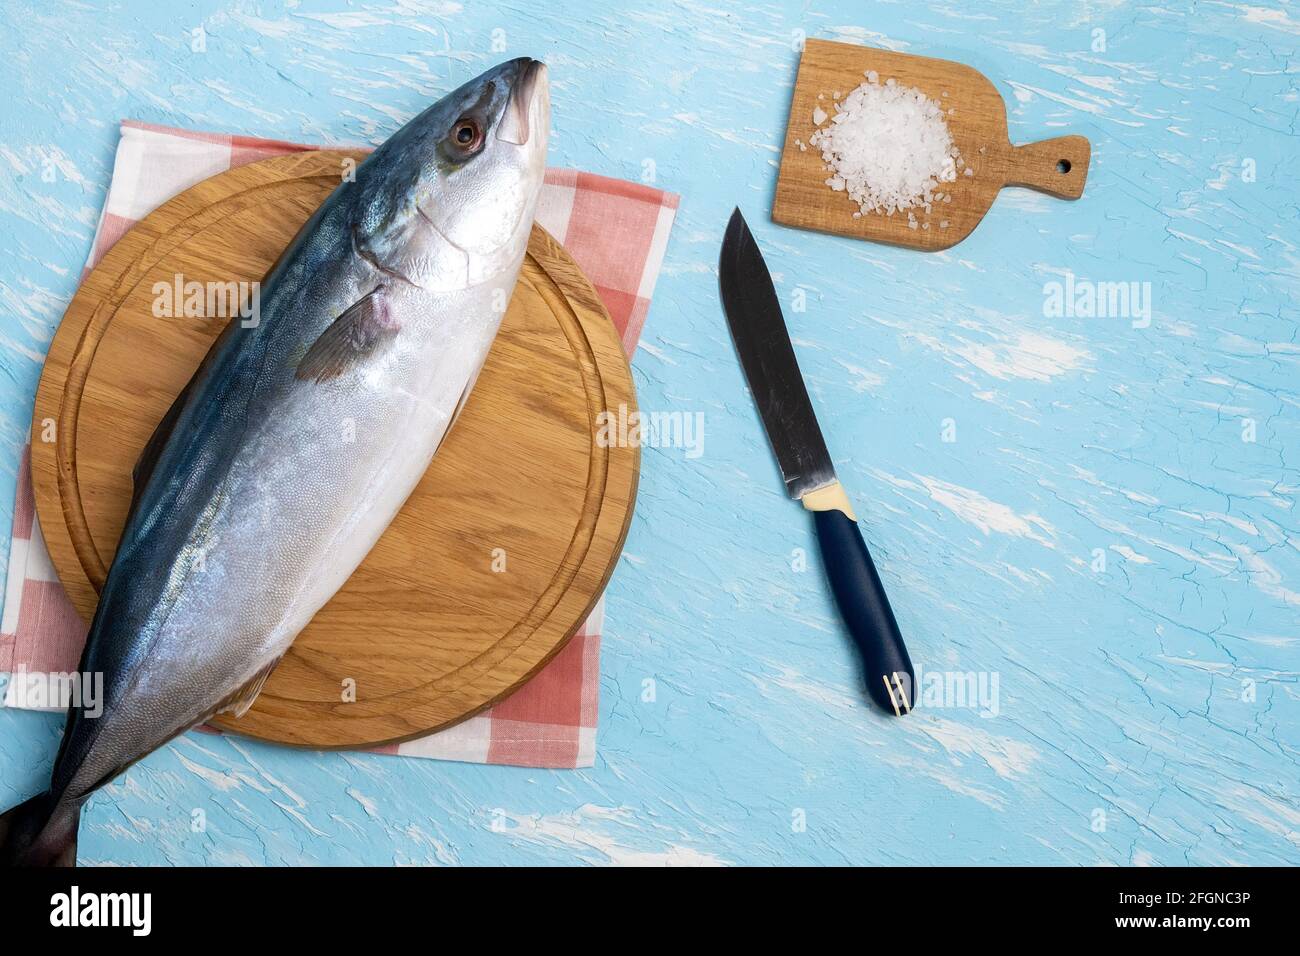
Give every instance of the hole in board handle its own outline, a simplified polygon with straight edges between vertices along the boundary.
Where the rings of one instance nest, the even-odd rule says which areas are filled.
[[[1072,167],[1071,162],[1067,159],[1059,159],[1056,165],[1057,172],[1063,175],[1069,173]]]

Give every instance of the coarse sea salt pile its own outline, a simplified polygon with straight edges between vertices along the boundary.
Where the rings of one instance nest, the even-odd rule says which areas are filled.
[[[854,217],[871,212],[889,214],[922,206],[928,214],[933,203],[947,200],[938,187],[956,180],[962,161],[949,132],[942,107],[916,89],[900,85],[892,78],[881,84],[875,71],[868,71],[866,81],[834,104],[836,111],[829,126],[821,127],[828,115],[818,106],[813,113],[814,124],[820,128],[810,137],[809,144],[819,149],[832,175],[826,182],[833,190],[844,191],[861,209]],[[909,227],[916,228],[915,214],[909,212]]]

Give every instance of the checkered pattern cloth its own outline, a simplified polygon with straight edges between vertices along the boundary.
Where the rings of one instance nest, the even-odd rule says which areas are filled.
[[[548,169],[536,220],[566,247],[600,294],[630,356],[638,343],[678,205],[678,196],[645,186],[571,170]],[[603,616],[603,600],[563,650],[517,692],[483,713],[449,729],[419,739],[381,748],[381,752],[461,761],[558,768],[589,766],[594,762],[599,680],[599,650]],[[171,197],[206,178],[250,162],[319,147],[221,134],[191,132],[124,120],[108,196],[85,268],[88,272],[130,227]],[[75,672],[87,629],[66,597],[50,561],[35,515],[28,447],[20,466],[3,615],[0,621],[0,672],[15,674]],[[11,681],[3,702],[5,706],[28,706]]]

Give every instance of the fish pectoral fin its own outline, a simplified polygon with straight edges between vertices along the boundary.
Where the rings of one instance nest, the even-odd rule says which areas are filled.
[[[237,718],[242,716],[249,710],[261,691],[266,681],[281,659],[282,655],[275,658],[257,672],[251,679],[221,702],[211,716],[223,713],[231,713]]]
[[[375,352],[397,334],[399,326],[392,316],[384,286],[380,285],[342,312],[310,347],[298,364],[295,377],[300,380],[311,380],[321,383],[338,377]]]

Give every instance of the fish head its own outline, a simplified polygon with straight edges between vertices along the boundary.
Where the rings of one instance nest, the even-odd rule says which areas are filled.
[[[461,86],[418,115],[381,146],[357,172],[358,200],[352,226],[355,245],[378,266],[429,289],[458,288],[486,281],[507,271],[512,277],[526,247],[543,178],[550,127],[549,85],[546,65],[525,56],[503,63]]]

